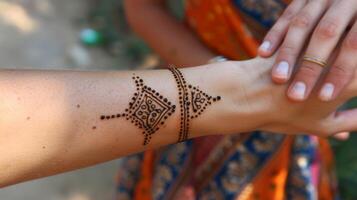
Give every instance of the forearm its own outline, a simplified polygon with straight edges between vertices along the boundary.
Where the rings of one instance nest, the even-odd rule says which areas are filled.
[[[76,169],[96,164],[148,149],[152,149],[187,139],[206,135],[239,133],[258,129],[268,131],[287,133],[312,133],[324,136],[334,133],[353,130],[357,128],[355,121],[357,111],[336,114],[336,109],[344,102],[357,94],[357,81],[352,82],[340,99],[327,103],[322,103],[315,98],[300,104],[289,102],[285,95],[285,87],[272,84],[270,73],[273,59],[255,59],[244,62],[227,62],[180,70],[184,78],[177,79],[169,70],[113,72],[32,71],[0,71],[0,187],[20,182]],[[146,93],[157,106],[149,111],[139,105],[151,105],[149,99],[144,98]],[[149,124],[139,111],[154,119]],[[206,99],[199,105],[198,93]],[[182,86],[181,82],[186,82],[186,87]],[[205,93],[197,92],[194,87]],[[144,143],[146,135],[149,139]],[[157,110],[155,116],[153,110]]]
[[[126,0],[125,4],[128,20],[133,29],[168,63],[173,63],[180,67],[195,66],[207,63],[208,60],[215,56],[206,46],[202,44],[199,40],[188,28],[184,23],[178,21],[172,16],[171,16],[163,5],[153,0],[149,1],[138,1]]]
[[[0,186],[4,186],[27,180],[50,175],[83,167],[110,160],[147,149],[151,149],[177,142],[179,138],[180,124],[183,120],[178,86],[172,73],[168,70],[124,72],[82,72],[60,71],[0,71],[0,107],[1,111],[0,132]],[[211,134],[239,132],[249,129],[244,122],[245,113],[239,114],[237,106],[226,94],[236,92],[236,86],[231,82],[222,80],[233,80],[229,71],[220,66],[204,66],[193,69],[189,68],[181,71],[187,83],[199,88],[217,100],[208,105],[204,111],[197,113],[198,117],[189,120],[188,138]],[[163,104],[168,105],[168,111],[173,113],[163,115],[158,125],[152,126],[160,129],[149,134],[152,138],[143,146],[144,136],[150,132],[147,128],[136,125],[132,122],[136,106],[129,106],[136,93],[142,93],[141,88],[146,86],[154,89],[156,94],[150,94]],[[137,86],[132,76],[143,79],[143,86]],[[237,119],[243,123],[239,128],[232,126]],[[191,108],[191,114],[185,117],[194,116]],[[219,101],[217,96],[222,97]]]

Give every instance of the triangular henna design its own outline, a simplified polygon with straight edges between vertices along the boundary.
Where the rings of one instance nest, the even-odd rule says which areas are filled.
[[[202,91],[196,87],[189,85],[190,95],[191,102],[190,102],[192,113],[191,119],[197,118],[200,115],[206,110],[206,108],[214,102],[218,101],[221,97],[220,96],[214,97],[213,97]]]
[[[204,92],[197,87],[191,85],[187,85],[186,81],[182,75],[181,71],[170,65],[170,70],[174,77],[179,91],[180,115],[181,120],[180,127],[178,143],[179,142],[187,140],[189,136],[189,132],[190,120],[196,118],[204,112],[207,108],[209,106],[214,102],[221,100],[221,96],[213,97]]]
[[[129,104],[129,108],[126,109],[124,113],[120,114],[110,115],[102,115],[100,120],[107,120],[117,118],[124,118],[137,126],[138,128],[143,129],[144,140],[143,144],[145,145],[149,143],[152,137],[151,135],[158,131],[161,125],[163,125],[167,118],[172,115],[175,111],[176,106],[171,104],[166,97],[165,98],[156,91],[145,85],[143,80],[139,77],[134,75],[133,79],[135,82],[136,88],[136,92],[132,98]]]

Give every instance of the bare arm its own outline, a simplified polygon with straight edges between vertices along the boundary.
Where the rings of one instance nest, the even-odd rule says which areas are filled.
[[[224,96],[236,88],[234,84],[221,82],[222,78],[227,75],[228,71],[218,74],[216,68],[207,66],[182,70],[183,77],[178,79],[168,70],[164,70],[121,72],[84,72],[62,71],[10,70],[0,71],[0,159],[0,187],[36,178],[43,177],[107,161],[147,149],[151,149],[183,140],[215,132],[228,133],[232,130],[240,131],[250,128],[242,126],[239,130],[227,124],[236,117],[235,109],[231,111],[233,101]],[[194,87],[209,95],[205,97],[201,94],[204,104],[198,104],[202,108],[182,107],[182,91],[185,89],[176,82],[185,80],[187,93],[195,92],[200,93]],[[180,131],[182,121],[188,131]],[[193,97],[188,95],[184,103],[189,103]],[[193,87],[188,88],[191,83]]]
[[[238,133],[257,129],[295,134],[305,132],[325,136],[342,131],[356,130],[357,110],[336,114],[335,109],[349,98],[357,94],[357,81],[353,82],[343,96],[334,101],[322,104],[315,97],[301,104],[294,104],[286,99],[284,93],[285,87],[272,84],[269,73],[272,60],[255,59],[247,62],[227,62],[181,70],[182,77],[167,70],[112,72],[35,71],[15,70],[4,70],[0,72],[0,187],[76,169],[107,161],[147,149],[152,149],[186,139],[219,133],[224,134]],[[147,134],[152,137],[143,145]],[[134,116],[146,116],[139,121]],[[185,82],[187,86],[181,86]]]
[[[215,56],[206,46],[202,44],[194,34],[188,28],[185,24],[176,20],[166,9],[164,4],[165,0],[125,0],[125,6],[128,20],[133,29],[142,37],[143,37],[148,44],[166,61],[181,67],[186,66],[195,66],[207,63],[208,60]]]

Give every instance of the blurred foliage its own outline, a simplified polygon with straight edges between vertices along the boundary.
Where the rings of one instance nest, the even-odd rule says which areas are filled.
[[[88,18],[88,22],[89,28],[96,30],[103,38],[102,45],[107,49],[109,53],[115,56],[129,59],[137,63],[142,63],[146,56],[152,52],[150,48],[146,44],[143,40],[136,36],[130,29],[127,23],[123,6],[123,0],[91,0],[91,4],[90,4],[92,8]],[[168,0],[167,6],[175,16],[179,19],[183,19],[184,17],[183,0]]]
[[[350,139],[346,141],[337,141],[333,140],[332,142],[336,157],[335,156],[336,161],[337,173],[339,181],[339,186],[341,194],[342,199],[351,200],[357,200],[357,137],[356,133],[351,135]],[[348,103],[343,108],[346,109],[357,108],[357,97]],[[356,122],[357,124],[357,119]]]
[[[123,0],[92,0],[90,4],[92,8],[88,18],[88,25],[93,29],[97,31],[103,38],[102,46],[107,49],[109,53],[120,58],[125,58],[135,62],[139,63],[143,60],[145,56],[151,52],[150,48],[146,45],[144,41],[137,37],[133,34],[128,25],[126,19],[123,6]]]
[[[126,21],[123,7],[122,0],[92,0],[93,9],[89,17],[89,25],[94,29],[98,31],[103,35],[104,39],[103,45],[108,49],[111,54],[123,56],[137,62],[141,62],[145,56],[151,52],[150,48],[140,39],[131,32]],[[352,135],[348,141],[340,142],[342,141],[331,141],[336,155],[337,172],[339,181],[339,185],[342,199],[353,200],[357,199],[357,135]],[[176,16],[180,19],[184,17],[182,1],[174,0],[168,2],[168,6]],[[357,108],[357,98],[347,105],[348,108],[355,107]]]
[[[184,18],[184,0],[167,0],[167,6],[168,8],[174,16],[178,19],[183,20]]]
[[[356,155],[357,147],[357,135],[352,135],[348,141],[342,143],[336,147],[335,146],[336,160],[337,170],[341,195],[343,198],[341,199],[346,199],[357,200],[357,153]]]

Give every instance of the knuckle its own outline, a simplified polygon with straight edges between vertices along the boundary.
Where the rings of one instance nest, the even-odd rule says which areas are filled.
[[[295,47],[294,47],[287,45],[283,45],[280,50],[280,53],[281,57],[292,56],[292,57],[296,57],[298,54]]]
[[[309,0],[310,2],[320,4],[318,5],[325,3],[327,3],[327,0]]]
[[[269,32],[266,37],[267,40],[275,41],[279,36],[280,34],[281,36],[281,31],[276,27],[274,26]]]
[[[330,73],[333,77],[334,75],[334,82],[336,82],[338,84],[343,85],[348,82],[352,79],[354,75],[353,70],[351,67],[347,67],[340,65],[336,65],[332,67]]]
[[[310,14],[306,13],[307,12],[303,12],[301,13],[292,19],[290,26],[293,27],[308,29],[306,28],[310,27],[311,22],[311,18]]]
[[[302,77],[307,77],[312,78],[310,77],[315,77],[319,76],[319,75],[321,71],[321,67],[317,67],[309,63],[310,64],[306,64],[301,67],[300,72],[299,72]]]
[[[315,33],[315,36],[319,37],[317,38],[328,39],[333,38],[337,36],[338,34],[338,27],[339,29],[338,20],[336,19],[324,19],[326,20],[322,20],[321,22],[318,26]]]
[[[344,43],[344,46],[348,48],[348,49],[357,50],[357,31],[354,31],[350,33],[347,37]]]
[[[320,6],[327,6],[331,4],[333,0],[308,0],[312,3],[314,3]]]
[[[351,71],[349,67],[347,67],[340,65],[335,65],[331,70],[331,71],[334,75],[341,76],[347,76],[351,75]]]
[[[291,7],[288,7],[283,13],[281,17],[281,18],[289,21],[293,19],[296,14],[296,12],[295,8]]]

